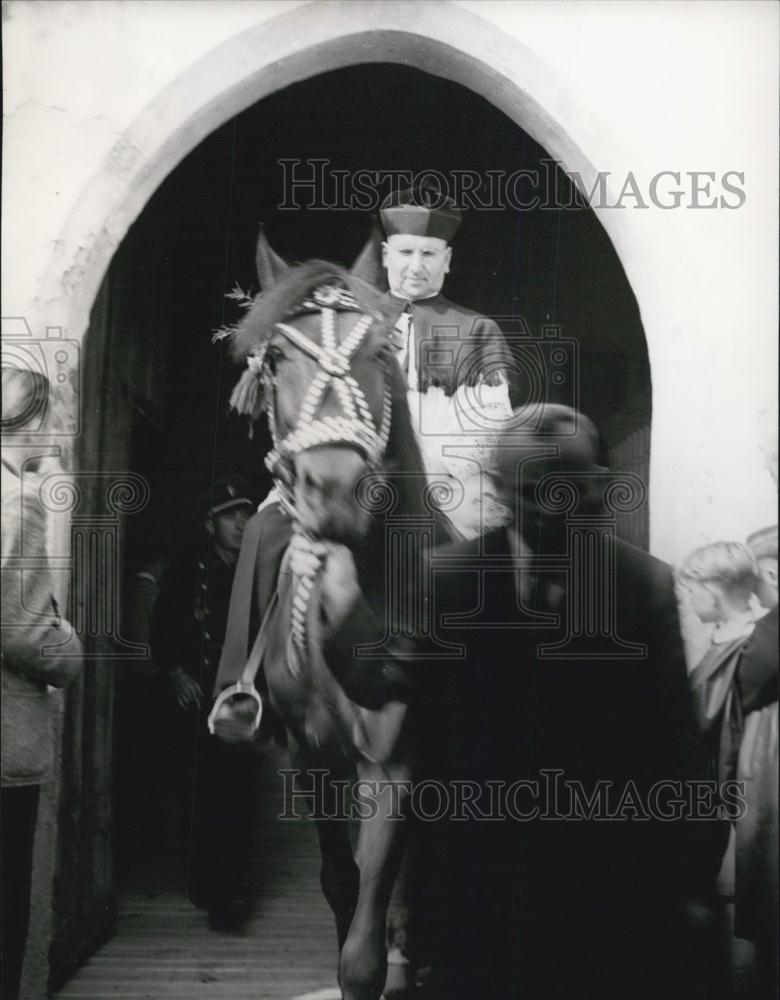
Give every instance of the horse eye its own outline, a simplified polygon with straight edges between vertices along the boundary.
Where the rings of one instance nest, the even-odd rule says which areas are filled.
[[[272,372],[275,372],[279,363],[285,359],[285,354],[282,348],[277,345],[272,345],[268,347],[265,356],[265,363]]]
[[[392,356],[392,352],[390,343],[384,340],[377,348],[375,352],[375,359],[381,362],[386,362]]]

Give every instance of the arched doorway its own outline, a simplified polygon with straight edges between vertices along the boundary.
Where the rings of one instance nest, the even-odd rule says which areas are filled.
[[[211,476],[241,469],[260,491],[264,483],[257,446],[247,446],[240,428],[225,416],[226,392],[236,376],[210,341],[210,331],[236,315],[236,306],[224,297],[236,281],[245,289],[253,284],[253,247],[259,220],[264,220],[276,248],[290,260],[318,256],[349,263],[361,245],[368,229],[369,212],[283,208],[289,194],[282,160],[296,160],[309,173],[314,159],[327,159],[329,179],[361,168],[408,171],[436,170],[448,177],[455,171],[514,173],[541,171],[550,153],[483,97],[437,76],[391,63],[373,63],[329,72],[280,90],[220,126],[175,169],[155,193],[117,251],[97,299],[85,347],[102,379],[91,390],[102,416],[90,453],[99,468],[128,468],[151,482],[151,506],[125,523],[124,571],[136,568],[140,542],[156,534],[169,538],[194,519]],[[540,337],[545,327],[572,345],[565,388],[548,387],[555,397],[581,406],[603,429],[616,467],[647,474],[650,412],[649,362],[637,306],[611,242],[591,212],[574,207],[528,212],[506,205],[495,210],[471,210],[460,234],[448,287],[454,299],[497,318],[509,335]],[[70,900],[97,887],[104,893],[111,880],[78,867],[78,838],[105,836],[105,815],[86,828],[71,803],[63,822],[62,890]],[[132,665],[117,692],[116,716],[127,736],[116,762],[138,764],[149,733],[134,714],[152,693],[149,675],[134,675]],[[123,814],[137,815],[139,787],[115,782]],[[107,703],[98,692],[111,681],[97,670],[88,679],[97,703]],[[645,510],[640,519],[626,527],[634,540],[647,543]],[[561,205],[573,202],[565,178],[560,176]],[[457,127],[461,119],[480,123],[467,136]],[[60,941],[66,942],[67,919],[59,923]],[[91,800],[86,785],[74,800]],[[83,771],[86,784],[100,776]]]
[[[243,430],[225,416],[227,396],[238,373],[210,338],[215,328],[240,316],[240,307],[228,297],[232,287],[254,287],[254,245],[260,220],[278,252],[291,262],[317,257],[348,265],[366,241],[376,203],[400,177],[429,175],[455,193],[465,174],[480,178],[483,188],[468,197],[466,216],[456,241],[448,292],[456,300],[498,320],[511,343],[561,338],[567,349],[565,380],[553,381],[550,359],[545,357],[543,397],[579,406],[602,429],[614,466],[648,476],[648,442],[628,448],[627,439],[650,428],[650,366],[638,308],[614,248],[592,212],[576,201],[572,185],[541,146],[483,98],[421,70],[390,64],[374,64],[329,72],[283,89],[249,108],[212,133],[167,177],[136,221],[112,261],[101,295],[89,340],[104,336],[106,325],[116,339],[110,366],[131,378],[126,394],[148,423],[169,421],[165,447],[158,436],[151,449],[140,440],[131,446],[131,469],[157,476],[159,496],[188,498],[163,514],[174,532],[215,473],[242,470],[259,490],[267,483],[262,466],[262,447],[246,450]],[[629,539],[647,547],[647,509],[622,527]],[[525,210],[531,193],[555,185],[556,202],[538,210]],[[370,188],[363,178],[363,209],[350,183],[359,172],[369,175]],[[519,370],[517,403],[532,399]],[[458,129],[460,119],[475,123],[466,135]],[[154,455],[155,469],[146,466],[143,449]],[[147,519],[158,515],[153,498]]]

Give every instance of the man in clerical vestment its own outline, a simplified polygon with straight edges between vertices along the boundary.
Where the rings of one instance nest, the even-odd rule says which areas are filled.
[[[464,535],[473,536],[506,518],[492,485],[492,458],[496,437],[505,419],[511,415],[508,373],[512,370],[511,355],[498,325],[493,320],[449,301],[441,292],[454,253],[451,244],[461,222],[461,210],[435,190],[420,188],[391,193],[379,210],[386,239],[382,245],[382,262],[386,270],[390,299],[398,314],[395,327],[399,362],[408,380],[410,411],[429,475],[447,477],[456,494],[447,514]]]

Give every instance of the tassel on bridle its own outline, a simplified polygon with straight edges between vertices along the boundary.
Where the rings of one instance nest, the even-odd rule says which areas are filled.
[[[229,402],[229,407],[240,415],[250,417],[249,438],[253,439],[254,421],[259,418],[264,406],[263,397],[261,393],[264,359],[264,351],[250,354],[247,360],[247,368],[242,374],[231,394]]]

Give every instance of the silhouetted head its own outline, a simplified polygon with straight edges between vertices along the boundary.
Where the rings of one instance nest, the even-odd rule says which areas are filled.
[[[748,546],[741,543],[728,541],[718,541],[698,548],[691,553],[677,572],[677,579],[688,599],[692,609],[703,623],[714,623],[726,620],[731,612],[744,609],[751,595],[756,592],[758,584],[758,565]]]
[[[513,513],[515,525],[531,548],[542,550],[559,541],[568,515],[575,511],[598,510],[600,491],[594,489],[593,474],[604,470],[600,463],[600,439],[597,429],[590,419],[572,408],[557,403],[524,406],[515,410],[498,440],[496,456],[497,471],[505,501]]]

